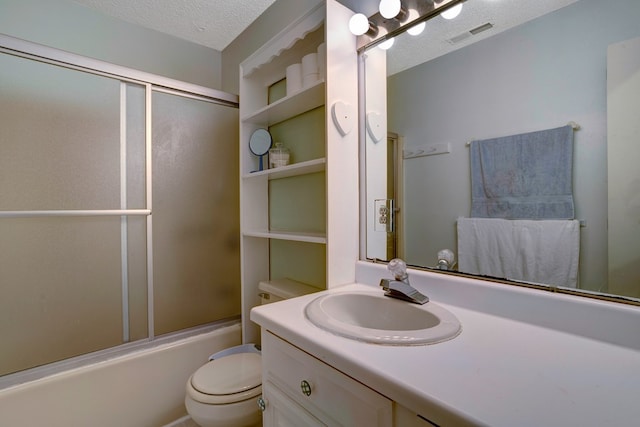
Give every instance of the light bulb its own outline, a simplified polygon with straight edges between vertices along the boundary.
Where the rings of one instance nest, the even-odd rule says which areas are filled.
[[[379,5],[379,9],[380,13],[384,18],[389,19],[396,17],[400,13],[401,7],[401,0],[381,0]]]
[[[426,26],[426,22],[424,21],[416,25],[411,26],[407,31],[410,35],[415,36],[421,34],[424,30]],[[419,13],[415,8],[410,8],[408,11],[407,23],[412,23],[419,18]]]
[[[448,20],[456,18],[460,13],[462,9],[462,3],[458,3],[458,4],[448,9],[440,14],[443,18],[448,19]]]
[[[396,38],[391,38],[379,44],[378,47],[383,50],[387,50],[393,46],[395,39]]]
[[[365,34],[369,29],[369,21],[366,15],[361,13],[357,13],[352,16],[349,21],[349,28],[352,34],[359,36]]]
[[[410,35],[415,36],[421,34],[424,30],[426,26],[426,22],[422,22],[408,29],[407,31]]]

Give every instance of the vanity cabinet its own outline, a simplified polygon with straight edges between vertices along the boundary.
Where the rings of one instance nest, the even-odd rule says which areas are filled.
[[[437,425],[418,415],[374,390],[355,380],[267,331],[262,330],[263,391],[262,397],[264,405],[263,418],[263,427],[367,426],[388,427],[428,427]]]
[[[393,405],[392,401],[268,332],[264,332],[262,340],[263,346],[263,398],[266,402],[263,420],[264,427],[297,426],[373,426],[384,427],[393,425]]]
[[[258,283],[267,280],[290,279],[305,283],[321,290],[352,282],[355,277],[355,264],[358,258],[358,202],[357,62],[356,39],[348,30],[348,22],[353,12],[334,0],[322,2],[265,44],[240,64],[240,186],[242,317],[248,320],[250,309],[260,303]],[[290,165],[259,171],[259,158],[249,151],[249,139],[256,129],[269,129],[274,144],[280,141],[291,153]],[[318,79],[295,91],[286,92],[286,68],[293,64],[301,63],[303,56],[316,52],[323,42],[326,49],[326,57]],[[353,114],[346,120],[353,126],[349,133],[335,126],[332,114],[335,103],[352,107]],[[258,342],[260,337],[259,327],[247,320],[243,322],[243,342]],[[268,166],[267,155],[262,163]]]

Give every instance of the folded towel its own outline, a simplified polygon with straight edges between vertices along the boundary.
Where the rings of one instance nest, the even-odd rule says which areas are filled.
[[[579,220],[513,220],[478,218],[458,218],[457,224],[458,240],[458,265],[461,272],[557,286],[576,288],[578,283],[579,243]]]
[[[575,215],[572,189],[573,129],[570,125],[559,128],[504,137],[471,142],[470,150],[472,200],[471,217],[521,219],[573,219]]]

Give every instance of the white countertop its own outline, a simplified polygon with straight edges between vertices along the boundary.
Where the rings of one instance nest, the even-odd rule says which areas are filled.
[[[625,426],[640,425],[640,350],[594,339],[434,300],[457,316],[462,325],[462,333],[452,340],[432,345],[408,347],[368,344],[341,337],[317,328],[304,316],[304,308],[308,302],[327,292],[340,292],[378,289],[370,285],[352,284],[310,295],[254,308],[251,313],[251,320],[328,364],[408,408],[442,425],[537,426]]]

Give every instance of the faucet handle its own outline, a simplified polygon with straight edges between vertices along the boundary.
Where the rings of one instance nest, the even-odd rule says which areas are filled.
[[[394,275],[395,279],[401,281],[405,280],[408,276],[407,271],[407,265],[402,259],[398,258],[394,258],[389,262],[387,267],[390,272]]]

